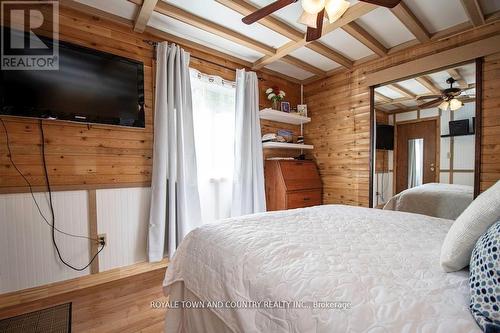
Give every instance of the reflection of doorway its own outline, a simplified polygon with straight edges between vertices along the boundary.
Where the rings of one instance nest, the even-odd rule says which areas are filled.
[[[439,171],[438,159],[437,155],[439,142],[438,140],[440,127],[438,118],[428,118],[424,120],[400,123],[396,125],[395,133],[396,139],[395,155],[396,165],[395,176],[396,180],[395,185],[396,193],[399,193],[409,187],[409,172],[414,172],[416,165],[410,165],[409,161],[416,160],[413,158],[409,158],[409,151],[416,139],[423,139],[423,159],[417,169],[422,168],[422,183],[438,182]],[[416,152],[413,148],[411,151]]]

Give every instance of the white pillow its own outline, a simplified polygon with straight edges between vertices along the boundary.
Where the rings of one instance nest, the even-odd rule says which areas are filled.
[[[471,255],[475,244],[482,234],[500,218],[500,181],[496,181],[498,182],[481,194],[466,208],[453,224],[447,234],[442,247],[440,261],[442,268],[447,272],[451,272],[461,270],[469,264]]]

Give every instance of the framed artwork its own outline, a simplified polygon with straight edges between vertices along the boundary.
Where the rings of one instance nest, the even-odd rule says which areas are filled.
[[[281,102],[281,111],[285,112],[290,113],[290,103],[288,102]]]
[[[307,116],[307,105],[305,104],[300,104],[302,105],[297,105],[297,111],[300,115],[305,116]]]

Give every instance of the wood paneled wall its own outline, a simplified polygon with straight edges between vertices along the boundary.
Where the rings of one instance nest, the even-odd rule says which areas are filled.
[[[342,72],[319,81],[304,86],[305,102],[307,103],[312,122],[305,127],[305,140],[315,145],[312,156],[318,164],[324,185],[324,203],[336,203],[365,206],[369,205],[369,174],[370,114],[369,87],[366,83],[366,75],[387,68],[453,48],[498,34],[500,30],[500,23],[496,22],[464,33],[392,53],[388,57],[359,65],[349,72]],[[499,161],[498,155],[500,151],[500,99],[498,78],[500,78],[498,60],[500,55],[486,57],[484,72],[484,82],[485,86],[483,116],[484,135],[482,140],[483,154],[483,165],[481,169],[481,186],[483,190],[500,178]]]
[[[154,48],[143,41],[146,39],[158,41],[158,37],[146,33],[142,34],[135,33],[130,26],[61,6],[60,11],[60,39],[72,43],[122,56],[143,62],[145,67],[145,99],[146,129],[136,129],[99,125],[89,125],[73,123],[44,121],[46,152],[50,180],[55,189],[73,189],[141,186],[149,186],[151,181],[153,134],[153,122]],[[36,189],[44,189],[45,183],[41,166],[41,139],[38,121],[2,116],[8,129],[14,161]],[[182,45],[188,51],[193,55],[191,66],[207,74],[218,75],[226,79],[234,80],[234,69],[243,67],[229,59],[225,59]],[[28,190],[24,181],[16,172],[9,161],[4,130],[0,125],[0,192],[24,192]],[[269,105],[263,91],[276,84],[288,93],[288,100],[293,104],[300,103],[300,86],[285,79],[259,71],[262,107]]]
[[[60,39],[76,44],[144,62],[146,129],[138,129],[97,125],[89,125],[64,122],[43,121],[49,177],[52,184],[57,188],[70,188],[126,185],[143,186],[150,183],[152,159],[153,121],[153,47],[143,42],[143,37],[120,25],[81,13],[71,9],[60,8]],[[20,169],[34,186],[45,186],[41,161],[41,138],[38,120],[28,120],[12,117],[3,117],[8,130],[13,158]],[[11,165],[8,157],[4,130],[0,126],[0,188],[6,191],[21,187],[26,192],[26,184]]]
[[[500,179],[500,53],[485,57],[483,71],[483,105],[482,130],[481,181],[481,191],[483,191]]]

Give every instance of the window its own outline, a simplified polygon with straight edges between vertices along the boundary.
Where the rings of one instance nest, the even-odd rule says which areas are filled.
[[[198,175],[198,184],[203,222],[210,222],[230,216],[231,207],[234,155],[235,89],[234,83],[225,81],[218,77],[207,76],[191,68],[191,79],[193,106],[193,115]]]

